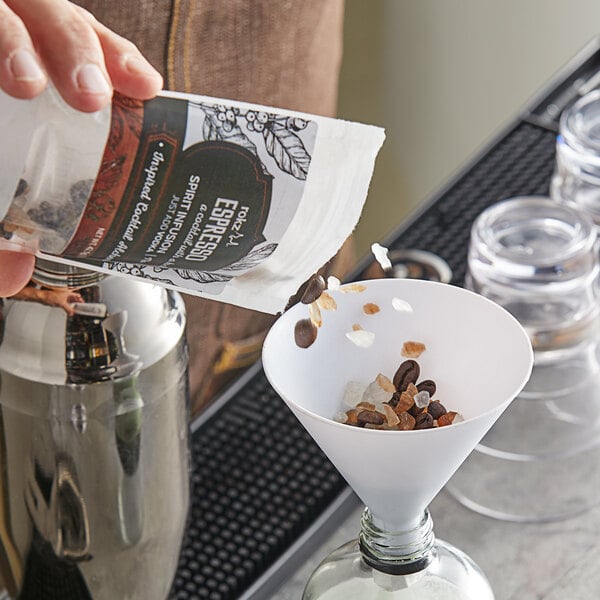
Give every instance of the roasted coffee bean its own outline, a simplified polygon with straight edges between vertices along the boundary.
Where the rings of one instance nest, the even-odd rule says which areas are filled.
[[[419,408],[414,404],[406,411],[414,417],[424,412],[426,410],[423,408]]]
[[[17,197],[22,194],[27,190],[28,186],[28,185],[27,181],[21,178],[18,183],[17,188],[14,194],[14,197]]]
[[[301,297],[301,302],[304,304],[310,304],[316,301],[321,295],[326,288],[326,283],[324,279],[321,275],[315,274],[310,279],[307,283]]]
[[[415,424],[414,429],[416,430],[423,429],[432,428],[434,419],[429,413],[421,413],[415,417]]]
[[[405,391],[410,383],[416,384],[420,373],[420,368],[417,362],[413,360],[406,360],[399,366],[393,378],[394,385],[399,392]]]
[[[436,391],[436,383],[432,380],[423,380],[422,382],[418,383],[416,387],[419,392],[424,391],[428,392],[430,397],[433,397]]]
[[[317,328],[310,319],[301,319],[295,324],[294,333],[295,343],[301,348],[307,348],[313,344],[317,337]]]
[[[381,425],[385,422],[385,417],[381,414],[375,411],[367,410],[362,410],[357,416],[357,422],[359,426],[363,426],[369,423],[375,425]]]
[[[400,397],[400,393],[396,391],[397,392],[393,393],[392,397],[388,402],[389,405],[393,408],[395,408],[398,404]]]
[[[436,420],[447,412],[444,406],[443,406],[438,399],[429,403],[428,412],[434,420]]]

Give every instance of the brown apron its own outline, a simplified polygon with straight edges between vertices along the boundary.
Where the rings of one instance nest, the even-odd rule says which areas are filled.
[[[75,0],[110,28],[134,42],[163,76],[168,89],[252,102],[333,117],[336,109],[338,78],[342,49],[343,0],[139,0],[132,4],[120,0]],[[190,348],[190,378],[192,409],[194,415],[234,378],[259,358],[262,341],[273,316],[209,300],[185,296],[188,318],[187,335]],[[352,249],[349,241],[328,266],[329,271],[342,278],[353,262]]]

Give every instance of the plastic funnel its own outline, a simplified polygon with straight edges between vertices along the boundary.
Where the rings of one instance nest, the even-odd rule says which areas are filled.
[[[357,285],[344,286],[338,291],[329,292],[338,305],[336,310],[322,311],[323,322],[316,341],[307,349],[298,348],[293,337],[296,321],[308,317],[308,307],[300,304],[283,314],[272,327],[264,343],[263,366],[269,381],[361,499],[388,529],[398,531],[406,529],[418,522],[427,506],[525,384],[531,372],[533,355],[529,338],[517,321],[505,310],[486,298],[458,287],[435,282],[403,279],[383,279],[360,282],[365,291],[349,292]],[[368,385],[380,373],[392,378],[403,358],[401,352],[402,344],[408,340],[423,342],[428,349],[417,359],[421,368],[421,379],[433,379],[437,384],[436,397],[450,410],[458,411],[466,420],[445,427],[413,431],[382,431],[353,427],[333,421],[335,415],[344,410],[343,395],[347,381],[360,381]],[[359,347],[345,336],[355,323],[375,334],[372,347]],[[404,299],[412,308],[412,312],[395,310],[392,298]],[[368,302],[381,308],[376,314],[366,314],[364,308]]]

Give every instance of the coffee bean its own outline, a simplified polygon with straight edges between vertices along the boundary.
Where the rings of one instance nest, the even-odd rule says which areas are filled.
[[[375,411],[367,410],[362,410],[357,416],[357,422],[359,426],[363,426],[369,423],[375,425],[381,425],[385,422],[385,417],[381,414]]]
[[[295,324],[294,333],[295,343],[301,348],[307,348],[313,344],[317,337],[317,328],[310,319],[301,319]]]
[[[406,360],[399,366],[393,378],[393,384],[399,392],[405,391],[410,383],[416,384],[420,373],[420,368],[417,362],[413,360]]]
[[[433,397],[436,391],[436,383],[432,380],[425,380],[419,383],[418,383],[416,387],[419,392],[424,391],[428,392],[431,398]]]
[[[14,194],[14,197],[17,197],[25,192],[28,188],[28,184],[26,180],[22,179],[20,179],[18,183],[17,188]]]
[[[414,429],[416,430],[432,428],[434,419],[429,413],[420,413],[415,419],[415,424]]]
[[[326,287],[326,283],[323,277],[319,274],[315,274],[309,279],[303,292],[301,298],[301,302],[304,304],[310,304],[316,301],[322,294]]]
[[[428,412],[434,420],[438,419],[448,411],[444,407],[439,400],[435,400],[430,403],[428,407]]]
[[[388,402],[389,405],[393,408],[394,408],[398,405],[400,397],[400,393],[396,391],[397,392],[393,393],[392,397]]]
[[[414,417],[424,412],[425,408],[419,408],[414,404],[406,411]]]

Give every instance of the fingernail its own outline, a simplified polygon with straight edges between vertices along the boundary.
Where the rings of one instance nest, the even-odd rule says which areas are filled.
[[[131,72],[135,74],[148,75],[156,78],[160,77],[162,80],[162,77],[158,71],[153,67],[147,61],[136,56],[126,56],[125,62],[127,69]]]
[[[21,82],[33,82],[45,79],[45,74],[34,55],[28,49],[17,49],[9,56],[9,63],[11,72],[15,80]]]
[[[95,95],[109,95],[112,93],[111,88],[106,78],[100,68],[94,64],[86,64],[79,68],[76,74],[76,83],[80,90]]]

